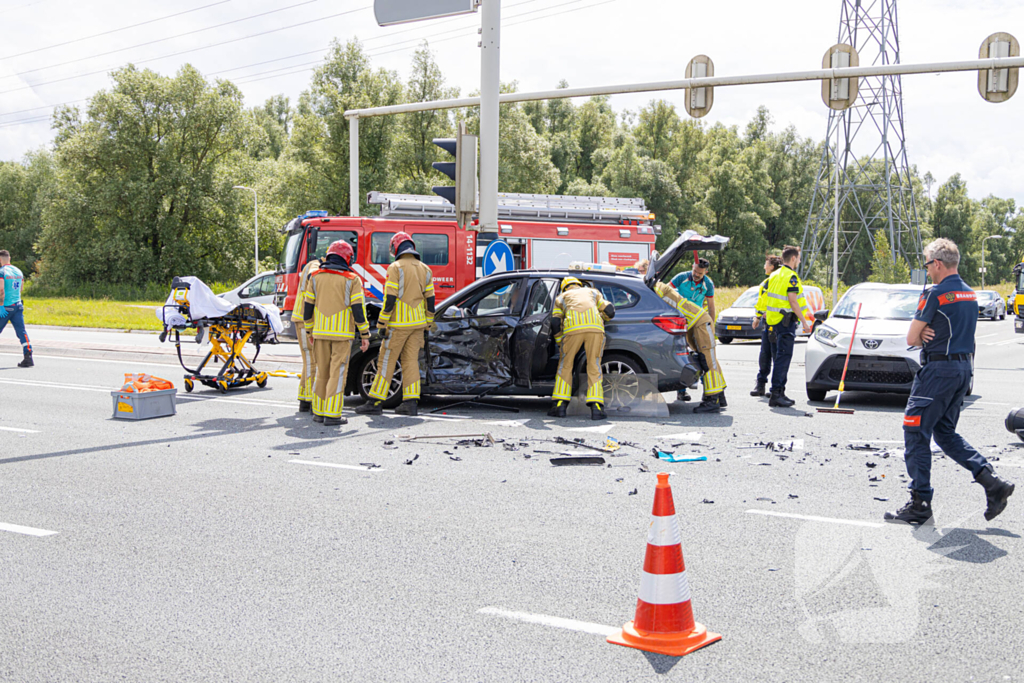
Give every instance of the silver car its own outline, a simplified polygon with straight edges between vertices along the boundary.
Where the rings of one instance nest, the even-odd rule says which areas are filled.
[[[992,290],[978,290],[976,292],[979,311],[979,317],[986,317],[992,320],[1001,320],[1005,319],[1006,307],[1005,303],[1001,296],[996,292]]]

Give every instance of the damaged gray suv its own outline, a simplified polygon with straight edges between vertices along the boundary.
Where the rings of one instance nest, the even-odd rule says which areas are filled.
[[[606,343],[602,364],[608,401],[625,387],[636,386],[635,374],[654,376],[660,392],[673,392],[693,385],[701,374],[695,358],[691,358],[685,334],[685,318],[653,292],[653,283],[668,273],[678,260],[694,249],[721,249],[724,241],[709,246],[701,236],[687,232],[660,259],[656,257],[646,278],[620,273],[570,270],[522,270],[484,277],[447,298],[435,313],[436,330],[429,333],[420,364],[425,370],[421,392],[425,395],[551,396],[560,356],[551,328],[551,314],[563,277],[577,276],[615,306],[615,318],[606,324]],[[346,393],[368,398],[377,367],[379,339],[375,338],[365,354],[356,350],[352,357]],[[384,407],[395,407],[401,400],[401,367],[397,367]],[[585,372],[582,352],[574,365],[575,384]],[[380,310],[375,302],[367,302],[372,327]]]

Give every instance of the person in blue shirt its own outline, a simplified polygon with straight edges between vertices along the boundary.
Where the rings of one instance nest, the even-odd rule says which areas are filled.
[[[33,366],[32,349],[24,326],[23,307],[21,296],[24,277],[20,269],[12,265],[9,252],[5,250],[0,250],[0,303],[0,334],[4,330],[8,321],[12,323],[23,350],[23,360],[17,365],[24,368]]]
[[[923,524],[932,518],[931,453],[932,437],[946,455],[971,472],[975,479],[985,490],[987,501],[985,520],[991,520],[1004,510],[1015,485],[997,477],[991,464],[956,431],[963,400],[970,387],[978,310],[976,294],[958,275],[959,250],[952,241],[940,237],[924,248],[925,266],[934,286],[922,294],[907,337],[907,344],[922,347],[922,367],[915,377],[904,416],[905,460],[910,481],[911,501],[898,511],[884,513],[885,521]]]
[[[678,274],[671,280],[670,285],[684,298],[694,303],[699,307],[704,307],[706,301],[709,316],[713,324],[716,319],[714,300],[714,285],[711,278],[707,276],[710,264],[706,258],[700,257],[696,262],[691,271]],[[691,399],[684,388],[677,393],[677,401],[687,401]]]

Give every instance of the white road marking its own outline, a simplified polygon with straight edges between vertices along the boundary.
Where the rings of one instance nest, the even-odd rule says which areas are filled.
[[[669,440],[677,440],[692,443],[696,443],[700,441],[703,435],[701,432],[689,432],[687,433],[679,433],[660,436],[658,438]]]
[[[122,365],[129,363],[133,365],[141,365],[159,367],[181,368],[179,365],[157,363],[146,361],[134,361],[116,360],[92,358],[67,356],[53,356],[34,354],[34,359],[59,360],[69,360]],[[18,353],[0,353],[0,356],[8,356],[22,358],[24,354]]]
[[[20,433],[40,433],[36,430],[24,429],[20,428],[6,427],[0,426],[0,431],[4,431]]]
[[[976,340],[981,339],[988,338],[993,336],[997,336],[998,333],[992,333],[987,335],[977,336],[975,338]]]
[[[34,381],[14,380],[0,379],[0,384],[8,384],[18,386],[29,386],[45,388],[55,388],[96,392],[105,392],[109,393],[112,389],[108,388],[100,388],[81,385],[72,385],[49,383]]]
[[[755,514],[778,517],[798,519],[809,521],[823,522],[866,527],[873,528],[883,528],[886,524],[880,523],[854,520],[850,520],[786,513],[763,510],[747,510],[747,514]]]
[[[1008,403],[995,402],[979,401],[972,401],[966,405],[968,406],[975,405],[988,405],[1003,406],[1012,405]]]
[[[1001,461],[997,464],[1001,467],[1007,467],[1024,468],[1024,463],[1017,463],[1003,462]]]
[[[531,421],[528,417],[527,419],[515,420],[508,420],[488,421],[487,424],[498,426],[521,427],[525,425]]]
[[[992,343],[988,344],[991,345],[999,345],[999,346],[1011,344],[1020,341],[1016,339],[1010,339],[1008,340]]]
[[[58,532],[11,524],[0,523],[0,531],[6,531],[26,535],[41,537],[58,534]]]
[[[594,427],[576,428],[570,428],[565,431],[591,433],[598,433],[605,434],[615,427],[613,424],[608,424]]]
[[[622,629],[614,627],[551,616],[526,613],[505,610],[495,607],[486,607],[478,610],[478,613],[494,616],[498,616],[514,620],[594,634],[606,637],[617,633]]]
[[[360,465],[359,466],[321,462],[298,460],[288,460],[289,463],[299,464],[332,468],[349,469],[363,471],[382,471],[382,468],[372,468]]]

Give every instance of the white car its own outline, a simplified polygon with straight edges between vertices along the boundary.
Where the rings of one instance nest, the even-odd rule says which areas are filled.
[[[747,289],[734,301],[730,307],[718,314],[715,331],[719,341],[724,344],[729,344],[735,339],[761,339],[762,328],[753,329],[753,321],[755,314],[755,305],[759,294],[760,286],[756,285]],[[813,313],[824,309],[824,299],[821,291],[817,286],[805,285],[804,290],[806,300]],[[797,326],[797,336],[807,336],[802,331],[802,326]]]
[[[234,304],[247,303],[275,304],[276,274],[272,271],[266,271],[248,280],[238,287],[232,290],[218,295],[220,297]]]
[[[836,308],[815,331],[807,344],[805,358],[806,392],[810,401],[823,401],[829,391],[838,389],[853,331],[858,305],[862,306],[845,380],[844,390],[909,394],[915,374],[920,370],[920,347],[908,347],[906,337],[922,291],[919,286],[867,283],[853,286],[842,298]]]

